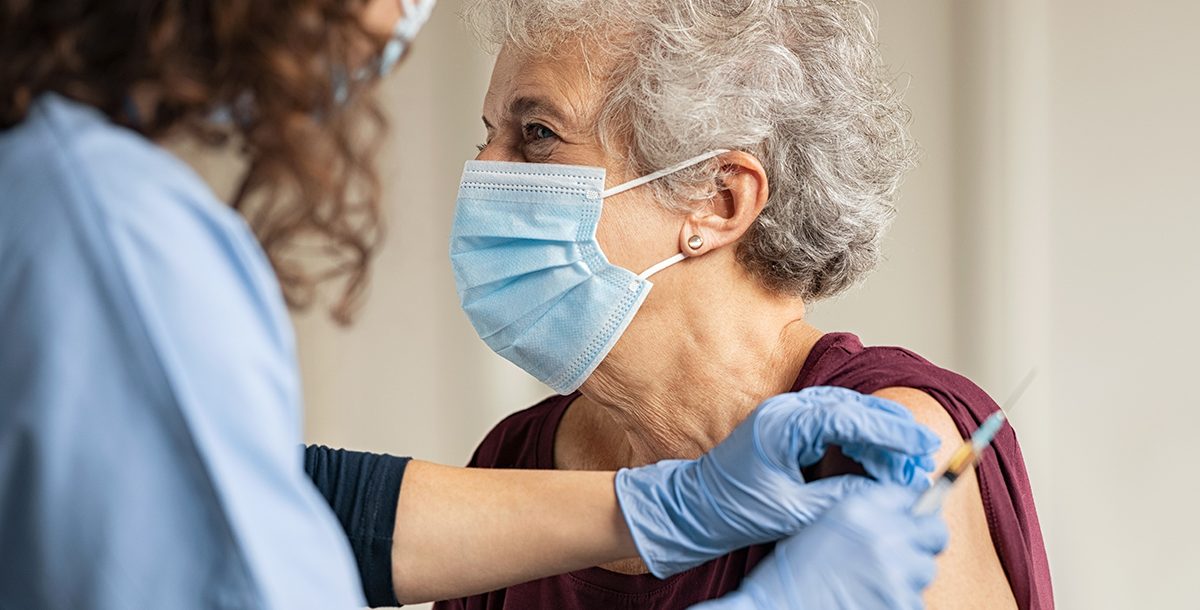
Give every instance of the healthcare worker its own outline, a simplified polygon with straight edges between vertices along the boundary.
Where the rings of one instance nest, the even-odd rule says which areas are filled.
[[[342,318],[362,288],[375,237],[377,193],[370,163],[371,85],[400,60],[432,5],[383,0],[0,0],[0,608],[340,608],[461,596],[625,557],[640,556],[661,577],[750,544],[787,537],[736,593],[708,604],[717,608],[917,607],[947,534],[940,518],[908,514],[938,441],[896,404],[844,390],[820,388],[768,399],[723,443],[698,460],[674,460],[614,473],[458,469],[392,457],[309,447],[301,454],[299,381],[285,298],[298,305],[314,283],[293,258],[313,243],[331,253],[348,285]],[[233,140],[249,162],[246,180],[230,209],[159,143],[174,136],[212,143]],[[799,469],[820,459],[829,443],[843,446],[877,481],[852,476],[805,483]]]

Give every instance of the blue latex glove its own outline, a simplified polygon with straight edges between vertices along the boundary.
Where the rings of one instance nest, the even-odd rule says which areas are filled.
[[[873,483],[871,488],[846,499],[800,533],[778,544],[773,554],[762,562],[746,579],[739,590],[723,598],[694,606],[692,610],[755,610],[766,609],[829,610],[845,609],[866,610],[918,609],[923,607],[921,593],[932,581],[936,571],[934,557],[944,549],[948,541],[948,532],[940,513],[915,517],[910,510],[917,497],[917,488]]]
[[[725,441],[697,460],[668,460],[640,468],[620,470],[616,478],[616,493],[640,554],[652,573],[661,579],[748,545],[777,540],[798,532],[844,496],[871,483],[867,478],[845,475],[807,483],[799,470],[820,460],[829,444],[840,445],[846,455],[861,462],[871,476],[881,481],[927,487],[926,474],[934,469],[931,454],[941,444],[937,436],[914,420],[908,410],[896,403],[841,388],[819,387],[773,397],[759,406]]]

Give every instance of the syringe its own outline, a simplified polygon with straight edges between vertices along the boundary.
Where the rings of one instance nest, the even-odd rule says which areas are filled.
[[[1006,421],[1005,412],[1013,407],[1036,376],[1036,369],[1030,371],[1002,408],[986,418],[966,442],[953,453],[945,469],[933,482],[930,488],[925,491],[913,505],[912,514],[923,515],[934,513],[942,504],[945,497],[958,479],[970,469],[989,446]]]
[[[956,481],[972,467],[982,453],[990,444],[1006,419],[1003,411],[996,411],[984,421],[972,435],[951,457],[945,470],[933,481],[932,486],[921,495],[913,506],[912,513],[918,515],[931,514],[937,510]]]

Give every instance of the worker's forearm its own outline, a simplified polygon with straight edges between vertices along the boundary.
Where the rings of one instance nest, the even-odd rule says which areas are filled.
[[[456,468],[415,461],[409,465],[399,497],[393,544],[393,580],[399,601],[409,603],[452,598],[494,590],[509,585],[636,555],[637,551],[616,501],[613,472],[582,472]]]

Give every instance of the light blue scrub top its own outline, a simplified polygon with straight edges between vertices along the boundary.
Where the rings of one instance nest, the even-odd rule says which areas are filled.
[[[365,606],[350,546],[333,514],[302,471],[301,391],[293,337],[276,278],[247,226],[182,162],[148,140],[113,124],[95,110],[51,94],[39,98],[25,122],[0,134],[0,609],[348,608]]]

